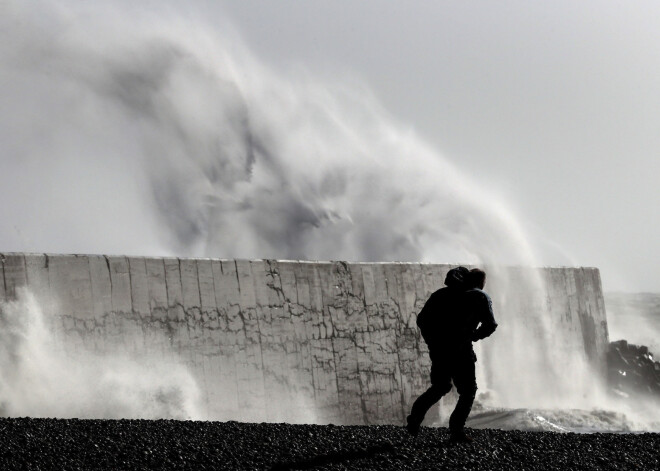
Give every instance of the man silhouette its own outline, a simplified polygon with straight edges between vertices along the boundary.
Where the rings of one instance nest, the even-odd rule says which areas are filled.
[[[432,294],[418,316],[417,323],[428,346],[431,360],[431,387],[421,395],[414,403],[410,414],[407,418],[407,430],[416,437],[427,410],[451,389],[453,381],[459,395],[459,399],[449,421],[450,440],[456,442],[472,442],[472,438],[464,433],[464,426],[471,409],[477,389],[475,370],[476,357],[471,343],[492,335],[497,326],[493,315],[491,298],[483,291],[486,278],[485,272],[479,269],[468,270],[464,267],[458,267],[449,271],[445,280],[445,286]]]

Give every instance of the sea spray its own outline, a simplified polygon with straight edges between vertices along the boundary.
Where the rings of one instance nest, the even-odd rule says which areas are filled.
[[[45,319],[40,306],[35,297],[25,289],[20,289],[16,300],[0,303],[0,413],[5,416],[57,417],[70,418],[164,418],[187,419],[200,418],[197,402],[199,395],[196,383],[183,365],[174,359],[142,351],[138,357],[121,351],[101,353],[80,348],[71,353],[64,350],[67,340],[62,338],[53,319]]]
[[[520,224],[501,200],[484,189],[387,113],[367,88],[301,73],[280,74],[262,65],[241,43],[202,20],[135,5],[120,9],[105,2],[90,4],[40,1],[38,8],[11,1],[0,21],[4,35],[13,40],[0,43],[0,64],[5,72],[0,92],[6,105],[0,119],[2,166],[8,185],[2,191],[19,193],[21,202],[0,213],[15,223],[37,251],[292,259],[378,261],[450,261],[530,265],[534,256]]]

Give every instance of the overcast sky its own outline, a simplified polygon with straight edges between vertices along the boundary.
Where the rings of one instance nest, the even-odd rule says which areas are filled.
[[[276,2],[242,0],[224,2],[223,9],[245,41],[263,61],[280,70],[301,66],[320,74],[343,74],[366,82],[395,118],[406,124],[483,185],[505,196],[532,232],[547,264],[572,262],[576,264],[600,267],[606,289],[660,291],[658,231],[660,226],[660,3],[652,1],[556,1],[550,2],[504,1],[490,2],[456,1],[357,2],[280,0]]]

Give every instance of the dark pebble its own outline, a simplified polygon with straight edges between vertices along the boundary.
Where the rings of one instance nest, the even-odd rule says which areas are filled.
[[[423,428],[417,439],[410,438],[404,428],[396,426],[336,426],[154,420],[77,420],[16,418],[0,420],[0,469],[133,469],[296,470],[300,469],[331,470],[418,470],[435,469],[458,470],[543,470],[660,469],[660,433],[587,435],[495,430],[469,430],[474,443],[453,445],[448,443],[449,434],[445,428]]]

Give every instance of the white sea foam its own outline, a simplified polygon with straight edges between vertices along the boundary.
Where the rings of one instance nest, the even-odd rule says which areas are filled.
[[[599,409],[514,409],[488,408],[473,412],[467,422],[467,427],[479,429],[483,428],[509,430],[550,431],[562,433],[631,432],[656,431],[660,430],[660,422],[654,422],[642,417],[632,407],[625,407],[628,413]]]

